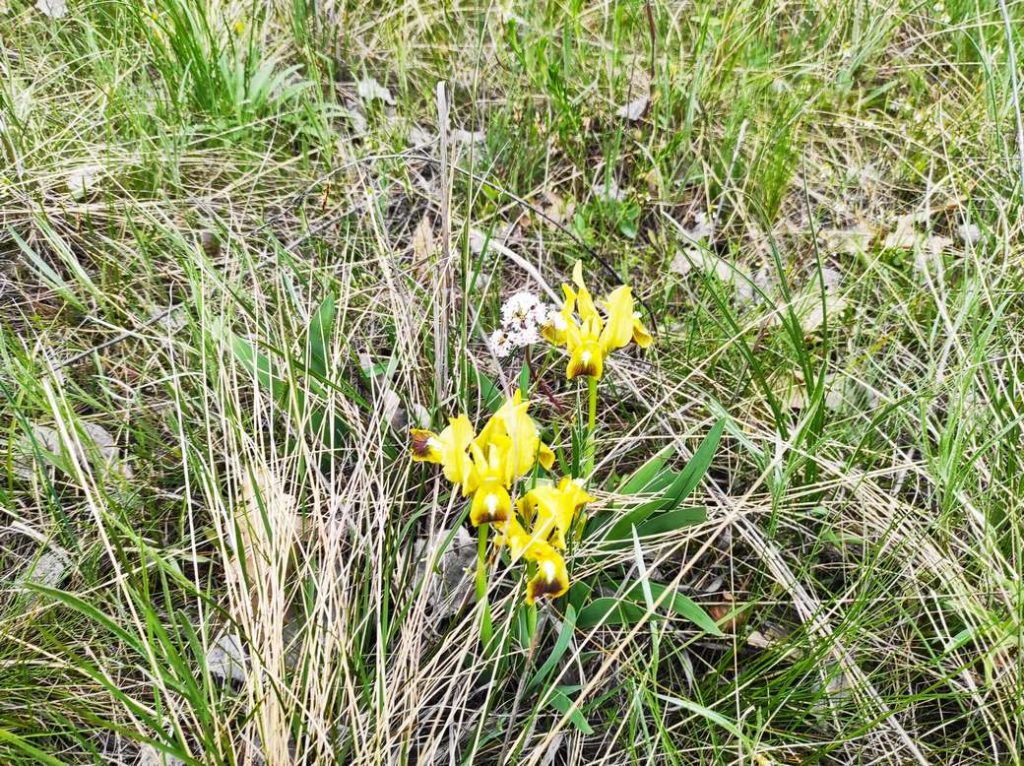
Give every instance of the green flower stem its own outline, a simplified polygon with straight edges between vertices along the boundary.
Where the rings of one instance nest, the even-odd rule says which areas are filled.
[[[588,422],[583,465],[583,475],[589,484],[594,468],[595,456],[595,442],[597,399],[597,380],[593,377],[588,377]]]
[[[490,643],[492,632],[491,616],[487,596],[487,565],[486,558],[489,528],[489,524],[485,523],[479,526],[478,533],[478,563],[476,575],[476,598],[482,609],[481,634],[482,644],[486,647]]]

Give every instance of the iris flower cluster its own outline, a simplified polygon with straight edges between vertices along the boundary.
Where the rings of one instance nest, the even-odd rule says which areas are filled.
[[[471,497],[469,517],[473,526],[492,525],[497,532],[496,544],[507,547],[514,561],[526,560],[531,575],[527,585],[526,602],[531,605],[541,598],[557,598],[568,591],[569,581],[564,554],[572,527],[586,504],[595,501],[579,480],[567,475],[556,484],[538,483],[513,502],[516,481],[532,472],[536,464],[550,472],[556,455],[540,440],[538,428],[528,413],[529,404],[517,389],[477,434],[467,415],[450,418],[448,426],[439,433],[420,429],[411,430],[411,449],[413,461],[440,464],[447,480],[460,487],[464,497]],[[491,339],[501,356],[511,352],[497,341],[505,342],[511,324],[516,324],[515,346],[526,346],[538,339],[536,328],[525,334],[520,326],[539,327],[539,336],[568,352],[567,378],[589,377],[590,414],[584,474],[593,468],[594,413],[596,405],[596,380],[601,379],[608,354],[633,342],[645,349],[653,340],[635,311],[630,286],[619,286],[596,303],[583,281],[581,262],[575,262],[572,286],[563,283],[563,305],[552,310],[525,292],[513,296],[503,313],[503,336]]]
[[[557,598],[568,590],[569,582],[563,551],[574,519],[586,503],[594,500],[573,478],[565,477],[558,486],[538,486],[528,491],[513,505],[511,496],[516,480],[531,472],[536,463],[548,470],[553,466],[555,454],[540,439],[536,424],[528,413],[529,403],[518,389],[488,421],[478,435],[466,415],[450,418],[448,426],[439,433],[415,428],[411,433],[411,448],[413,461],[441,464],[446,479],[462,489],[463,496],[471,497],[469,518],[473,525],[490,524],[498,531],[497,544],[508,546],[513,560],[529,561],[537,571],[528,582],[526,600],[529,605],[543,597]]]

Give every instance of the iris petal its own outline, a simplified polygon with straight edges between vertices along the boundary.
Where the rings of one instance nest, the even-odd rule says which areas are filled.
[[[653,344],[653,338],[649,332],[642,323],[640,319],[639,314],[635,312],[633,317],[632,334],[633,341],[641,348],[645,349]]]
[[[605,305],[608,316],[607,322],[601,334],[601,346],[608,352],[628,345],[633,335],[633,302],[630,286],[619,286],[606,298]]]
[[[567,369],[567,379],[571,380],[579,376],[586,376],[601,379],[603,372],[603,361],[604,355],[599,344],[595,341],[588,339],[572,350]]]
[[[470,521],[475,527],[485,523],[493,523],[497,524],[507,522],[511,516],[511,500],[507,491],[500,483],[492,480],[483,483],[476,489],[471,503],[470,514]]]
[[[434,432],[423,429],[410,429],[410,442],[411,458],[415,462],[441,463],[441,453],[438,447],[437,436]]]
[[[569,580],[566,565],[562,556],[552,549],[537,557],[537,574],[527,583],[526,604],[533,605],[537,599],[547,597],[553,599],[564,595],[569,590]]]

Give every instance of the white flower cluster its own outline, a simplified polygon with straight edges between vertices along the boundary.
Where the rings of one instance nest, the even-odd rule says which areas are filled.
[[[490,341],[495,353],[500,357],[506,357],[518,348],[523,348],[540,341],[540,328],[549,323],[552,309],[535,294],[525,291],[520,291],[511,296],[502,307],[502,327],[491,334]]]

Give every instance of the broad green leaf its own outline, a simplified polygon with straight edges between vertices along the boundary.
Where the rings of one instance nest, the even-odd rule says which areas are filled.
[[[524,364],[521,369],[518,384],[521,391],[526,392],[530,391],[530,367],[528,364]]]
[[[668,445],[658,452],[632,474],[624,480],[617,490],[619,494],[631,495],[646,492],[654,492],[659,491],[671,483],[674,473],[665,467],[667,462],[676,449],[674,445]],[[661,486],[652,486],[658,484]]]
[[[682,470],[675,474],[671,484],[659,496],[632,509],[612,525],[603,536],[604,540],[618,542],[631,538],[631,527],[639,525],[657,511],[673,510],[692,493],[710,466],[719,442],[725,423],[724,419],[716,423],[696,451],[693,457]]]
[[[496,412],[504,401],[504,397],[499,387],[489,376],[482,372],[471,366],[470,368],[471,384],[475,384],[479,398],[483,403],[487,410],[491,412]]]
[[[254,345],[233,333],[229,333],[230,340],[233,353],[246,370],[255,375],[260,385],[268,389],[277,401],[281,401],[287,396],[289,388],[288,382],[278,374],[269,356],[256,349]]]
[[[717,421],[696,451],[691,459],[680,473],[680,483],[678,487],[673,483],[676,493],[673,498],[671,507],[675,507],[692,493],[708,470],[711,464],[718,447],[726,421],[724,418]]]
[[[594,600],[581,609],[577,619],[577,626],[582,629],[588,629],[603,625],[635,625],[645,619],[646,610],[630,601],[609,597],[602,597]]]
[[[631,528],[634,557],[634,561],[640,576],[639,580],[639,584],[647,611],[655,611],[655,604],[651,584],[648,579],[648,575],[641,542],[635,527]]]
[[[701,507],[683,508],[657,514],[636,527],[638,535],[642,538],[665,534],[683,528],[703,523],[707,517],[706,509]]]
[[[339,417],[332,418],[330,423],[326,423],[326,410],[322,407],[315,407],[307,413],[309,406],[309,398],[305,390],[300,387],[292,387],[286,379],[280,376],[269,356],[259,351],[249,342],[230,332],[231,347],[236,357],[245,369],[255,375],[260,385],[268,389],[279,406],[286,407],[299,422],[304,423],[309,432],[320,437],[324,444],[329,447],[336,447],[342,444],[345,437],[351,430],[346,422]],[[359,396],[356,401],[364,406],[369,407]]]
[[[574,607],[578,614],[589,597],[593,590],[593,586],[585,580],[580,580],[570,585],[570,590],[567,596],[568,603]]]

